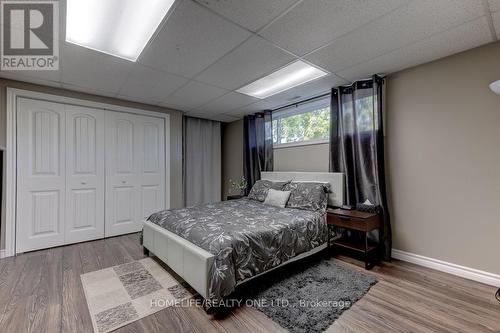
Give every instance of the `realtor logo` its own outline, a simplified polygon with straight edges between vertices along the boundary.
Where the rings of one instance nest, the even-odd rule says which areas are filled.
[[[59,70],[59,2],[54,0],[38,1],[8,0],[2,0],[1,3],[1,62],[0,70]]]

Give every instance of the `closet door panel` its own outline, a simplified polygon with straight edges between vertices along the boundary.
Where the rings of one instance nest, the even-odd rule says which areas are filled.
[[[104,237],[104,140],[104,131],[105,121],[103,111],[94,109],[67,105],[65,109],[66,115],[66,153],[67,158],[66,169],[66,200],[67,204],[66,215],[66,243],[80,242]]]
[[[160,186],[156,185],[141,185],[141,208],[140,206],[141,212],[141,218],[146,219],[152,214],[156,212],[160,211],[164,209],[164,205],[162,201],[163,196]]]
[[[138,133],[136,117],[132,114],[106,111],[106,210],[105,233],[106,237],[122,234],[140,231],[142,228],[139,211],[139,187],[140,187],[138,167],[136,162],[139,157],[137,142],[137,131]]]
[[[65,117],[63,105],[42,101],[19,98],[17,102],[17,206],[16,229],[16,253],[40,249],[64,244],[65,190]]]
[[[138,149],[140,156],[137,161],[140,181],[140,211],[142,219],[146,219],[153,213],[165,209],[165,130],[164,119],[153,117],[139,116],[137,120],[138,134]]]
[[[121,186],[119,185],[114,187],[114,192],[113,190],[114,198],[113,196],[114,202],[113,212],[114,218],[114,223],[118,225],[126,223],[126,224],[133,223],[136,217],[136,203],[135,199],[137,194],[135,188],[131,186]]]

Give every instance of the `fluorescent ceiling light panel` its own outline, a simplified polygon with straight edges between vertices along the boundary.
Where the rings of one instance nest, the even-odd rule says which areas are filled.
[[[255,81],[237,90],[238,92],[258,98],[263,99],[321,77],[328,75],[328,73],[299,60],[269,75]]]
[[[75,44],[135,62],[173,4],[175,0],[67,0],[66,31],[66,41]]]

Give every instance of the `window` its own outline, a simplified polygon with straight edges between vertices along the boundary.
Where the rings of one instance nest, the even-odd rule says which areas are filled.
[[[328,142],[330,130],[330,98],[327,97],[302,104],[298,104],[278,111],[273,113],[273,142],[275,147]]]

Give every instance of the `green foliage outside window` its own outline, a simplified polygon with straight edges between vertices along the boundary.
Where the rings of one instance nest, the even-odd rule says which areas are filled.
[[[328,139],[329,135],[330,121],[330,107],[324,108],[287,117],[279,118],[273,121],[273,143],[278,144],[315,140]]]
[[[281,117],[273,120],[273,144],[283,144],[307,141],[326,140],[329,138],[330,128],[330,107],[326,107],[319,109],[294,115]],[[346,101],[343,106],[344,111],[343,118],[343,127],[344,133],[349,134],[356,132],[360,133],[365,132],[370,132],[374,129],[378,129],[378,115],[374,113],[374,104],[376,101],[373,96],[371,96],[355,99],[355,115],[352,101]],[[356,126],[353,125],[355,120]]]

